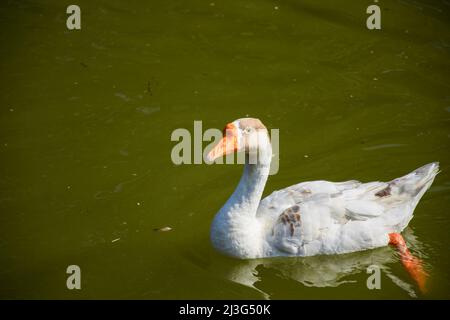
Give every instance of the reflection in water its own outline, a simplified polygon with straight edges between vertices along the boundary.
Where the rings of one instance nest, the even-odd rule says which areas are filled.
[[[393,283],[405,291],[412,297],[417,297],[412,278],[410,283],[405,282],[392,273],[388,265],[394,263],[400,263],[398,255],[395,251],[388,247],[383,247],[377,249],[341,255],[283,258],[259,259],[243,261],[233,267],[226,276],[230,280],[236,283],[244,285],[260,292],[263,298],[269,299],[270,295],[255,286],[257,282],[262,281],[262,278],[257,270],[262,267],[276,271],[281,277],[299,282],[307,287],[336,287],[344,283],[355,282],[347,279],[349,275],[354,275],[362,272],[366,273],[367,267],[371,265],[375,265],[379,266],[385,276],[391,279]],[[409,247],[417,254],[421,255],[421,251],[422,245],[413,234],[411,229],[407,229],[403,235]]]

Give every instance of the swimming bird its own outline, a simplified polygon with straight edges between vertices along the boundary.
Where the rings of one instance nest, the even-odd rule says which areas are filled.
[[[247,259],[281,256],[306,256],[340,254],[392,245],[398,249],[403,264],[422,290],[424,288],[426,275],[419,260],[410,253],[401,234],[412,218],[414,210],[421,198],[431,185],[439,170],[439,164],[435,162],[426,165],[402,177],[386,182],[379,181],[364,183],[354,180],[343,182],[316,181],[300,183],[274,192],[265,198],[261,199],[269,174],[272,157],[272,148],[268,130],[258,118],[241,118],[226,125],[223,138],[212,149],[208,154],[208,160],[212,162],[225,155],[236,152],[243,152],[245,156],[244,170],[237,188],[215,216],[212,223],[210,236],[213,247],[225,254],[236,258]]]

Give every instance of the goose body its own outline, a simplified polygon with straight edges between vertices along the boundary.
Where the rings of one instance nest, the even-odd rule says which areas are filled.
[[[321,181],[303,182],[275,192],[261,200],[262,195],[269,173],[272,150],[266,127],[257,119],[245,118],[234,121],[226,127],[226,134],[222,140],[209,154],[210,160],[235,151],[245,151],[246,157],[243,174],[236,190],[215,216],[211,228],[211,241],[214,247],[225,254],[242,259],[282,256],[310,256],[324,254],[339,254],[375,248],[394,243],[391,235],[401,233],[412,218],[414,210],[421,197],[431,185],[439,169],[437,161],[426,165],[400,178],[387,182],[377,182],[362,183],[358,181],[336,182]],[[258,153],[257,162],[249,161],[249,154]]]

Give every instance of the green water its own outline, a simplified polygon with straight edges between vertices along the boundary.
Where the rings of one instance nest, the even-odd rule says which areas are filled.
[[[135,298],[139,299],[180,298],[272,299],[347,298],[450,298],[449,212],[450,184],[450,7],[447,1],[380,1],[383,29],[371,31],[366,28],[366,9],[373,1],[254,1],[75,1],[81,8],[81,30],[69,31],[66,27],[66,8],[69,2],[55,1],[0,1],[0,162],[0,298]],[[235,188],[243,168],[238,165],[174,165],[171,161],[171,132],[179,127],[193,131],[193,120],[203,120],[203,128],[222,128],[226,123],[247,115],[260,118],[270,128],[280,129],[280,170],[268,180],[265,194],[301,181],[324,179],[334,181],[357,179],[363,181],[390,180],[431,161],[440,161],[442,170],[416,210],[405,236],[411,251],[422,259],[431,279],[428,294],[420,294],[391,247],[340,256],[239,261],[215,253],[209,242],[210,220]],[[366,289],[366,267],[374,263],[382,267],[381,290]],[[74,264],[80,266],[82,290],[66,289],[66,266]],[[155,232],[153,228],[172,227],[170,232]]]

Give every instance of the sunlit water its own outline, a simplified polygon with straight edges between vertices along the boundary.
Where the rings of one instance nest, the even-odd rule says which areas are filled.
[[[66,2],[56,1],[1,1],[0,6],[0,62],[1,78],[0,101],[0,298],[259,298],[263,299],[334,298],[449,298],[450,154],[450,35],[449,4],[445,1],[379,1],[382,12],[382,30],[370,31],[365,27],[366,9],[371,1],[161,1],[76,1],[82,12],[82,30],[73,32],[66,29]],[[280,129],[280,171],[269,179],[265,194],[301,181],[324,179],[334,181],[354,179],[365,181],[393,179],[431,161],[440,161],[442,171],[416,210],[405,236],[412,252],[422,259],[429,276],[429,293],[421,294],[402,266],[395,251],[390,247],[339,256],[240,261],[217,254],[209,244],[209,228],[212,218],[236,186],[243,167],[236,165],[174,165],[171,161],[171,132],[177,128],[193,129],[193,120],[203,120],[203,128],[221,128],[228,122],[247,115],[260,118],[270,128]],[[67,265],[78,264],[82,271],[82,290],[69,291],[66,287]],[[367,266],[374,264],[382,268],[381,290],[367,290]],[[155,233],[154,228],[168,227],[173,230]]]

